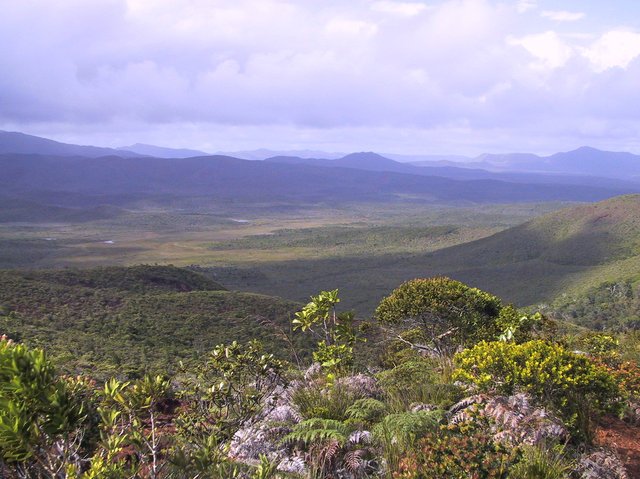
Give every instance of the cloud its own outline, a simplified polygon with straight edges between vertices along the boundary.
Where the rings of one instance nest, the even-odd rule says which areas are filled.
[[[7,48],[0,49],[0,127],[43,133],[46,127],[69,140],[74,130],[104,138],[127,138],[127,142],[166,140],[173,130],[176,143],[190,137],[194,147],[213,148],[211,137],[227,149],[244,148],[229,141],[284,142],[330,144],[336,150],[367,148],[366,139],[394,151],[393,138],[406,147],[448,142],[457,149],[465,142],[488,148],[489,144],[528,145],[535,140],[583,137],[587,120],[614,135],[640,133],[639,121],[630,110],[638,99],[640,33],[621,29],[582,30],[559,23],[551,30],[539,16],[518,14],[536,8],[535,2],[519,2],[516,6],[492,0],[445,0],[441,2],[309,0],[93,0],[60,0],[54,3],[36,0],[6,4],[0,21],[0,40]],[[352,145],[342,148],[334,138]]]
[[[584,56],[589,59],[595,70],[600,72],[614,67],[627,68],[630,63],[640,55],[640,33],[628,31],[611,31],[604,34],[590,46],[582,51]]]
[[[532,64],[534,68],[554,69],[564,66],[573,54],[573,49],[565,42],[561,38],[555,31],[548,31],[543,33],[530,35],[519,38],[509,38],[508,41],[511,45],[519,45],[523,47],[533,56],[538,60]]]
[[[537,2],[534,0],[521,0],[517,2],[516,7],[517,12],[522,14],[535,9],[538,7]]]
[[[389,14],[405,16],[414,16],[428,9],[427,4],[416,2],[407,2],[385,1],[375,1],[371,6],[371,10]]]
[[[541,16],[557,22],[572,22],[580,20],[585,17],[585,12],[577,12],[549,10],[541,11]]]

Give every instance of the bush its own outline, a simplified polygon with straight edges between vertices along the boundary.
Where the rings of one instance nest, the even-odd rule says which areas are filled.
[[[470,345],[482,340],[496,340],[500,332],[497,321],[502,305],[500,299],[495,296],[446,277],[437,277],[426,279],[416,279],[404,283],[382,300],[376,310],[375,315],[378,320],[388,323],[408,322],[411,327],[420,327],[429,339],[435,353],[449,356],[460,345]]]
[[[519,344],[500,342],[483,342],[456,355],[455,360],[457,366],[454,377],[483,391],[509,395],[514,394],[517,390],[527,392],[537,399],[557,409],[570,427],[576,427],[584,410],[581,406],[588,405],[593,411],[605,411],[617,406],[620,395],[620,390],[613,376],[603,367],[596,364],[587,357],[565,350],[562,346],[539,340]]]
[[[481,430],[461,431],[457,425],[430,432],[418,442],[417,447],[402,458],[396,471],[393,475],[393,479],[451,479],[476,478],[491,479],[506,478],[510,467],[516,456],[516,450],[494,442],[489,434]]]
[[[386,398],[392,408],[396,410],[406,410],[414,403],[431,404],[447,408],[461,398],[462,389],[452,384],[442,384],[434,362],[426,359],[417,359],[399,365],[392,369],[380,372],[377,376],[380,385],[385,393]]]

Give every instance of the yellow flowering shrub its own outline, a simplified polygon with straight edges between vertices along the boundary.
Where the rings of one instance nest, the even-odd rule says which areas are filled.
[[[585,405],[595,411],[603,411],[617,406],[620,395],[619,387],[613,375],[586,356],[571,352],[557,344],[541,340],[535,340],[520,344],[501,342],[482,342],[471,348],[458,353],[455,358],[456,367],[454,378],[466,384],[476,386],[480,391],[504,394],[511,394],[522,391],[528,393],[538,400],[557,409],[570,426],[577,421]]]

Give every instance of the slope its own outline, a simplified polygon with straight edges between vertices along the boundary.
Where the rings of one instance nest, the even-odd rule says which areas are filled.
[[[293,261],[262,264],[258,270],[263,280],[257,277],[245,282],[228,280],[229,286],[244,288],[298,300],[302,300],[317,289],[340,288],[346,306],[355,308],[362,313],[371,313],[378,300],[403,281],[417,277],[446,275],[491,292],[521,306],[550,301],[564,293],[571,295],[581,295],[605,281],[640,280],[640,194],[614,198],[600,203],[577,206],[546,215],[482,239],[428,253],[375,255],[332,258],[315,261]]]
[[[100,147],[79,145],[63,143],[48,139],[18,132],[14,132],[0,131],[0,154],[29,154],[90,157],[91,158],[115,154],[126,157],[136,157],[141,155],[134,152]]]
[[[287,329],[290,316],[298,307],[295,303],[260,295],[227,291],[217,283],[197,273],[169,266],[137,266],[128,268],[109,267],[90,270],[26,271],[0,270],[0,331],[10,337],[34,345],[45,346],[54,359],[71,374],[89,370],[94,377],[115,374],[119,376],[136,376],[145,371],[175,371],[180,360],[188,362],[204,354],[218,343],[262,338],[268,350],[288,359],[287,344],[276,336],[276,324]],[[297,347],[304,349],[305,344],[299,340]]]

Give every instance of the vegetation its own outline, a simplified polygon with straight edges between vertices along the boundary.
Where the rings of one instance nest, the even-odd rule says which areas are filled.
[[[259,295],[226,291],[217,283],[199,274],[173,267],[139,266],[127,268],[102,268],[90,270],[29,271],[0,271],[0,331],[30,346],[43,346],[64,371],[73,374],[89,372],[96,377],[105,378],[114,375],[122,379],[140,377],[146,373],[172,373],[178,370],[180,360],[190,363],[198,360],[217,344],[260,337],[268,351],[276,353],[283,359],[293,359],[293,352],[302,357],[310,355],[310,340],[301,336],[290,337],[290,318],[298,308],[297,304]]]
[[[605,415],[620,414],[634,427],[633,406],[640,400],[640,369],[627,352],[634,338],[591,333],[580,336],[547,334],[545,317],[503,306],[497,297],[446,278],[431,278],[406,283],[379,304],[379,318],[386,323],[407,317],[420,318],[412,330],[378,338],[378,353],[359,369],[353,357],[366,343],[357,340],[360,329],[352,315],[338,312],[338,291],[323,291],[287,319],[293,331],[290,335],[282,322],[280,343],[297,354],[275,354],[255,340],[220,344],[172,369],[154,363],[160,374],[104,379],[97,377],[106,372],[99,361],[77,378],[59,374],[54,362],[68,370],[66,357],[55,354],[53,362],[44,351],[6,338],[0,340],[0,473],[7,478],[39,477],[72,479],[180,478],[256,479],[281,478],[412,479],[450,478],[557,479],[604,470],[617,475],[624,467],[617,457],[594,447],[596,425]],[[240,294],[223,291],[200,275],[173,268],[143,267],[132,270],[107,270],[104,277],[97,272],[25,272],[4,278],[15,293],[19,284],[39,284],[45,292],[82,290],[87,298],[109,300],[117,304],[144,300],[170,314],[159,299],[186,294],[190,301],[179,304],[182,309],[200,296]],[[410,337],[438,341],[437,329],[457,328],[446,348],[416,348]],[[454,352],[455,372],[442,355]],[[375,366],[384,368],[373,376],[366,370]],[[318,340],[314,350],[308,342],[309,336]],[[569,345],[581,348],[580,354],[568,349]]]

